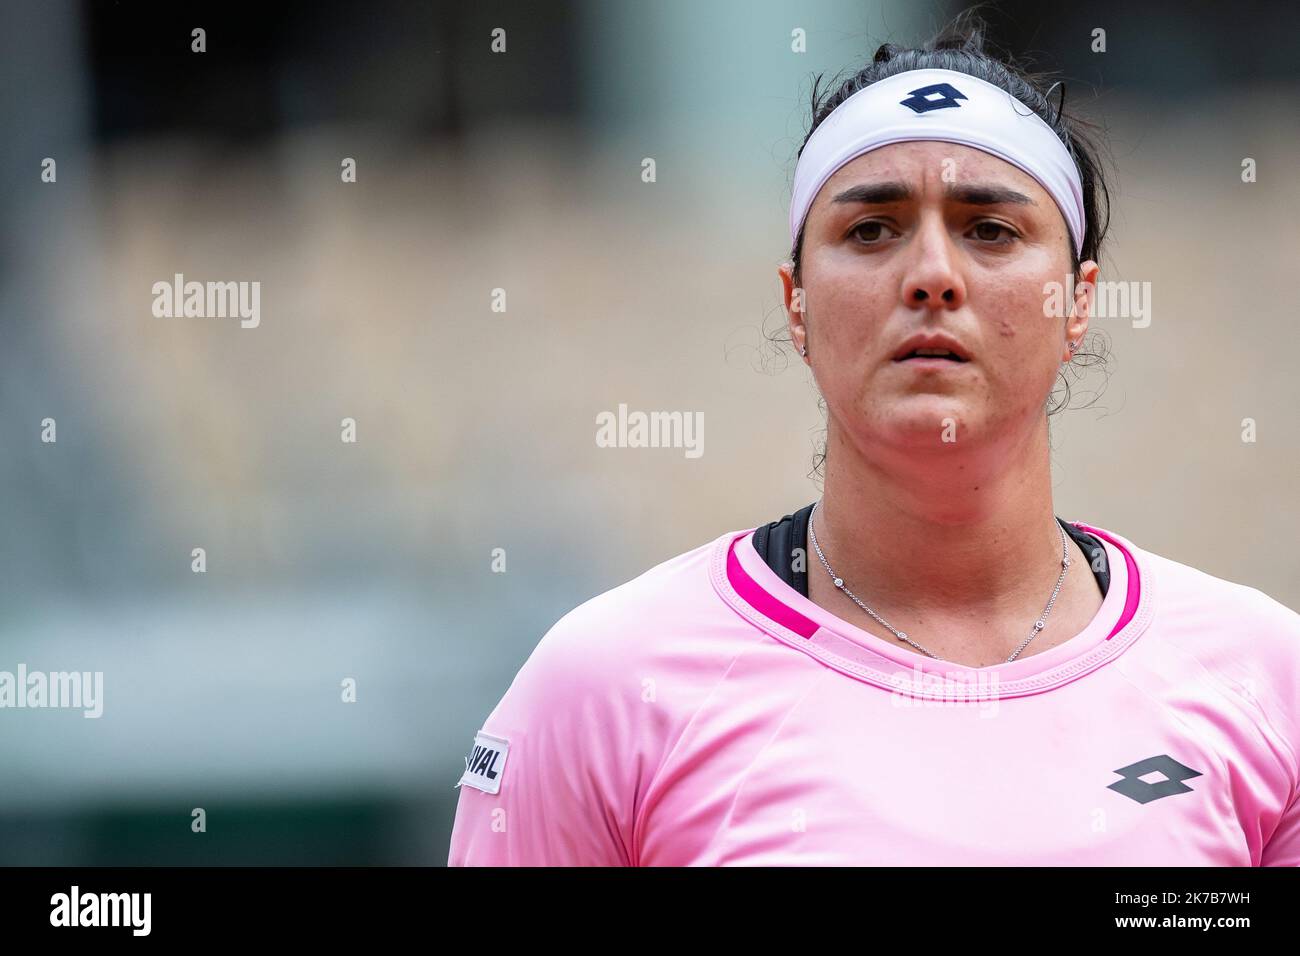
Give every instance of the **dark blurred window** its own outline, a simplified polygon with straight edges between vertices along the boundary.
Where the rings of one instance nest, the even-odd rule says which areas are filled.
[[[1198,89],[1263,81],[1294,81],[1300,77],[1300,4],[1292,0],[1259,0],[1226,4],[1217,0],[1158,0],[1134,4],[1128,0],[1101,0],[1087,4],[1046,6],[1037,0],[1003,0],[982,9],[993,30],[993,38],[1002,46],[1024,54],[1037,54],[1038,68],[1058,68],[1074,78],[1113,89],[1141,90],[1153,95],[1175,97],[1187,107]],[[1093,30],[1105,29],[1107,53],[1092,52]]]
[[[455,135],[473,123],[517,115],[533,119],[576,112],[579,97],[574,3],[503,0],[479,6],[443,0],[439,2],[196,4],[86,1],[84,7],[96,137],[106,139],[157,133],[242,138],[267,137],[282,127],[325,122],[383,123],[409,133]],[[489,47],[493,28],[506,28],[507,53],[495,55]],[[193,28],[206,30],[206,53],[191,52]]]

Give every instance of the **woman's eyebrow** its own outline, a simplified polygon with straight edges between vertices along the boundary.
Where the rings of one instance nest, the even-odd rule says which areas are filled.
[[[988,184],[958,184],[949,186],[944,195],[949,200],[968,205],[1014,204],[1019,205],[1037,205],[1036,201],[1024,194],[1006,187]]]
[[[1000,204],[1037,205],[1036,201],[1024,194],[1006,187],[990,184],[969,183],[949,185],[945,191],[945,199],[967,205],[987,205]],[[915,195],[908,184],[901,182],[877,182],[852,186],[835,195],[832,202],[839,204],[882,204],[912,200]]]
[[[834,196],[832,202],[838,204],[881,204],[911,200],[914,194],[907,184],[900,182],[876,182],[857,185],[847,188]]]

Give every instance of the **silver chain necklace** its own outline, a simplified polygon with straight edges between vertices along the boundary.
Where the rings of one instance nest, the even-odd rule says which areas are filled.
[[[820,504],[820,499],[815,504],[810,514],[808,530],[811,542],[822,564],[833,580],[834,585],[883,626],[898,637],[926,655],[938,660],[943,660],[892,626],[848,589],[841,578],[834,573],[817,542],[813,520]],[[1061,536],[1062,548],[1061,571],[1051,595],[1042,613],[1033,625],[1031,632],[1007,659],[1007,663],[1014,661],[1033,638],[1045,628],[1047,619],[1057,597],[1071,562],[1069,558],[1065,532],[1057,521],[1057,529]]]

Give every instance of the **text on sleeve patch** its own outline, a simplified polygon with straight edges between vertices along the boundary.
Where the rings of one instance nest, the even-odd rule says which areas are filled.
[[[480,731],[475,737],[471,750],[466,759],[466,769],[456,786],[467,784],[489,794],[495,794],[499,792],[509,747],[509,741]]]

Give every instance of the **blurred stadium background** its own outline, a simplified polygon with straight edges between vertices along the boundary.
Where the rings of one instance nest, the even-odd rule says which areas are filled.
[[[785,205],[813,73],[856,67],[882,42],[919,43],[962,7],[943,3],[777,0],[201,5],[49,1],[1,5],[0,372],[4,534],[0,535],[0,669],[104,671],[104,716],[57,710],[0,710],[0,864],[444,864],[462,760],[474,733],[544,631],[572,606],[720,533],[774,519],[817,497],[809,472],[822,423],[810,377],[763,338],[782,326],[776,265],[787,254]],[[1071,78],[1066,104],[1104,123],[1115,170],[1113,234],[1101,277],[1152,283],[1152,325],[1100,321],[1113,351],[1108,378],[1096,373],[1052,425],[1058,514],[1116,530],[1142,546],[1300,606],[1295,270],[1300,250],[1296,4],[1135,4],[1108,0],[1069,9],[1020,0],[984,8],[999,43]],[[151,284],[180,272],[189,279],[261,281],[261,324],[153,317]],[[704,412],[704,451],[596,448],[595,415],[618,406]],[[357,419],[358,443],[340,442],[341,418]],[[42,158],[57,159],[57,184],[40,182]],[[342,158],[357,159],[357,183],[340,183]],[[190,52],[191,28],[207,30],[207,53]],[[57,444],[38,440],[43,418],[57,420]],[[190,572],[192,548],[207,549],[207,573]],[[357,703],[340,703],[340,681],[357,680]],[[489,51],[493,28],[507,29],[506,54]],[[190,832],[193,807],[207,810],[207,833]],[[1240,441],[1244,417],[1258,421],[1258,443]],[[506,549],[507,573],[491,573],[492,548]],[[642,158],[657,160],[657,183],[641,182]],[[1258,183],[1239,178],[1246,156],[1258,160]],[[1090,52],[1093,29],[1106,29],[1108,52]],[[793,29],[806,30],[807,53],[790,52]],[[507,290],[508,312],[490,310],[496,287]]]

